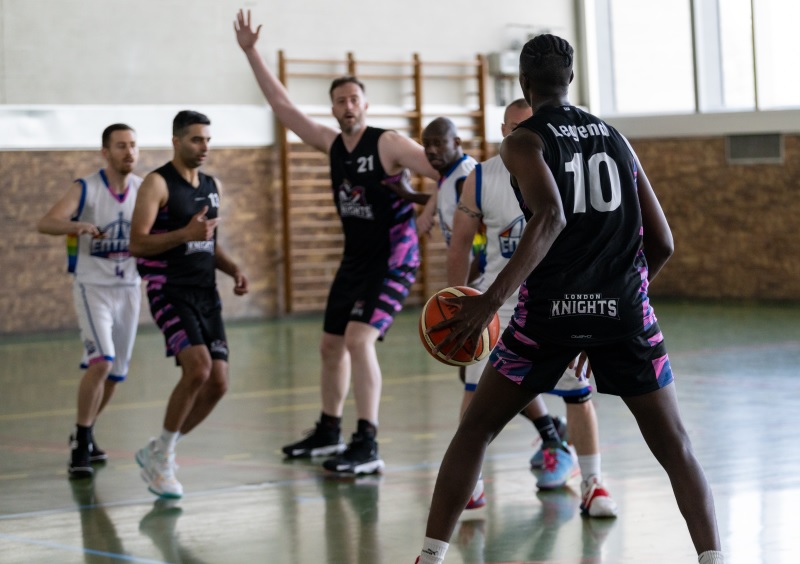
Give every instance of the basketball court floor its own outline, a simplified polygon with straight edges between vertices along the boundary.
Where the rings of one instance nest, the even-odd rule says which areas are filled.
[[[455,371],[429,358],[418,341],[415,308],[402,314],[379,349],[384,375],[379,447],[387,466],[384,475],[346,479],[325,474],[318,461],[284,461],[278,449],[312,426],[319,412],[317,343],[322,322],[317,317],[278,321],[229,324],[232,385],[228,395],[203,425],[179,444],[177,461],[186,496],[175,504],[157,500],[142,483],[132,454],[160,430],[165,403],[179,372],[164,356],[161,335],[148,327],[140,332],[129,377],[96,427],[96,438],[111,457],[90,482],[66,479],[67,437],[73,424],[80,349],[76,333],[0,339],[0,563],[140,562],[144,563],[411,564],[419,552],[437,467],[456,425],[461,389]],[[683,416],[714,492],[721,537],[730,564],[793,563],[800,561],[800,440],[796,422],[800,407],[800,306],[663,303],[656,298],[655,307],[667,339]],[[686,527],[676,507],[667,478],[648,451],[623,403],[615,397],[596,396],[605,480],[621,511],[615,521],[580,517],[577,478],[562,490],[538,493],[528,463],[535,435],[532,425],[518,417],[489,448],[484,469],[488,506],[461,518],[445,563],[696,563]],[[345,432],[354,429],[352,402],[345,411]],[[564,413],[563,404],[552,398],[546,400],[553,413]]]

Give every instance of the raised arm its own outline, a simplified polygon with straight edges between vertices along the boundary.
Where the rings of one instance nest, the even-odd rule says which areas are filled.
[[[162,176],[156,173],[150,173],[144,180],[139,189],[131,221],[130,251],[134,256],[143,257],[158,255],[184,243],[191,241],[208,240],[212,238],[219,218],[208,220],[204,215],[209,210],[207,206],[192,218],[185,227],[164,233],[154,234],[150,232],[155,222],[159,209],[166,205],[168,198],[168,190],[166,182]]]
[[[72,221],[72,217],[78,214],[83,187],[80,182],[76,181],[70,187],[67,192],[37,223],[37,230],[41,233],[52,235],[63,235],[72,234],[76,235],[87,234],[94,236],[100,235],[99,227],[86,222]]]
[[[478,209],[476,198],[476,174],[474,169],[463,182],[462,193],[454,217],[451,237],[449,246],[447,250],[447,274],[448,286],[462,285],[467,284],[470,273],[472,245],[476,234],[480,228],[482,215]]]
[[[273,111],[282,124],[296,134],[307,144],[327,153],[336,137],[338,132],[311,119],[293,104],[285,88],[267,66],[265,61],[255,47],[261,28],[261,24],[253,31],[251,25],[251,14],[249,9],[246,15],[240,10],[234,23],[234,27],[238,43],[246,55],[261,90]]]

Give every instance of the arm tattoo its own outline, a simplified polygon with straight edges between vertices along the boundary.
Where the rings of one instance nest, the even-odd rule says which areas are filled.
[[[475,219],[479,219],[483,217],[482,213],[475,211],[467,207],[462,203],[459,202],[457,209],[462,212]]]

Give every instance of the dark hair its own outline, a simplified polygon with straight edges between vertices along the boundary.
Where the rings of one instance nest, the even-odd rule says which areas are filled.
[[[333,91],[340,86],[348,83],[352,83],[358,85],[364,94],[366,92],[364,84],[360,80],[354,76],[350,75],[346,75],[337,78],[332,81],[329,91],[329,94],[332,100],[333,98]]]
[[[198,124],[207,125],[211,125],[210,119],[205,115],[195,111],[187,110],[183,110],[176,115],[173,121],[173,135],[179,137],[184,133],[185,129],[192,125]]]
[[[123,123],[115,123],[105,128],[102,134],[102,147],[107,148],[110,146],[110,142],[111,136],[115,131],[135,131],[133,128]]]
[[[520,71],[528,80],[535,92],[544,95],[560,94],[567,91],[571,77],[574,51],[571,45],[564,39],[550,34],[543,34],[535,37],[526,43],[520,55]]]

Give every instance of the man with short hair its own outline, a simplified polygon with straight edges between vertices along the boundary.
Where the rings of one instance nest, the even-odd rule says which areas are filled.
[[[363,84],[355,77],[347,76],[334,80],[330,88],[333,115],[339,123],[340,131],[313,121],[292,103],[286,90],[269,69],[255,47],[261,27],[252,30],[250,15],[240,10],[234,25],[238,43],[246,55],[261,89],[277,118],[309,145],[329,155],[333,195],[344,233],[344,255],[329,293],[320,348],[322,361],[321,376],[322,411],[313,431],[302,440],[282,447],[288,458],[336,455],[322,464],[329,471],[351,474],[379,473],[385,465],[378,452],[377,433],[382,378],[375,347],[375,341],[383,338],[403,304],[415,279],[420,260],[413,206],[399,197],[385,184],[398,180],[406,168],[434,179],[439,176],[428,163],[423,150],[417,143],[395,132],[366,126],[366,113],[368,107]],[[346,446],[341,439],[341,424],[344,404],[352,375],[358,425],[350,443]]]
[[[527,221],[516,251],[490,287],[481,295],[447,300],[459,309],[456,316],[430,329],[452,328],[441,346],[458,346],[480,334],[503,303],[519,288],[520,302],[509,325],[492,353],[474,396],[445,455],[435,487],[419,564],[441,564],[459,515],[477,481],[486,447],[511,419],[537,395],[552,388],[578,353],[587,355],[599,391],[621,396],[635,417],[648,446],[668,474],[680,510],[686,522],[701,564],[715,564],[723,562],[712,494],[681,419],[664,339],[648,299],[647,287],[668,260],[674,250],[670,227],[636,154],[623,135],[598,118],[568,103],[568,90],[572,77],[573,49],[565,39],[544,33],[527,42],[520,55],[520,86],[534,114],[503,141],[500,153]]]
[[[79,386],[76,427],[70,438],[71,457],[67,467],[70,479],[93,477],[92,463],[106,462],[108,455],[97,446],[93,432],[96,419],[113,395],[117,383],[125,380],[137,331],[141,298],[140,281],[135,262],[129,250],[130,223],[137,192],[143,180],[132,173],[139,155],[135,131],[129,125],[119,123],[108,126],[102,133],[102,154],[107,164],[97,172],[74,182],[67,192],[37,223],[38,232],[53,235],[67,235],[69,272],[74,273],[73,296],[85,354],[81,366],[86,369]]]
[[[131,232],[131,252],[138,257],[139,272],[147,284],[147,294],[153,318],[165,336],[167,356],[174,356],[181,369],[181,376],[168,401],[161,435],[136,453],[136,460],[142,469],[142,477],[152,493],[165,498],[181,498],[184,489],[175,476],[175,445],[180,437],[187,434],[207,417],[228,389],[228,347],[216,283],[216,269],[226,273],[235,280],[234,294],[241,296],[248,292],[248,280],[219,242],[217,232],[221,187],[220,181],[199,171],[207,156],[210,139],[210,120],[203,114],[192,111],[180,111],[173,120],[173,159],[147,176],[142,184],[133,214]]]

